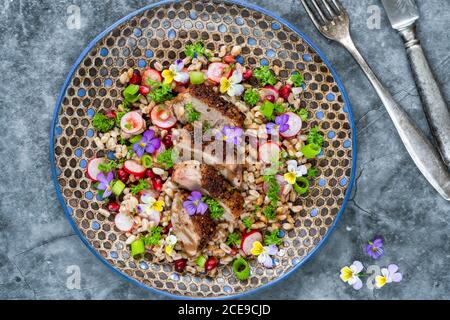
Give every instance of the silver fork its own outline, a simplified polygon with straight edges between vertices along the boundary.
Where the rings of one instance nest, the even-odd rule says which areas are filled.
[[[373,86],[384,105],[394,124],[408,152],[418,168],[430,183],[446,200],[450,201],[450,175],[446,166],[445,166],[436,150],[423,133],[414,123],[402,107],[397,104],[388,90],[384,87],[356,47],[350,35],[349,18],[347,12],[338,0],[300,0],[309,16],[316,27],[326,38],[336,41],[346,48],[360,66]]]

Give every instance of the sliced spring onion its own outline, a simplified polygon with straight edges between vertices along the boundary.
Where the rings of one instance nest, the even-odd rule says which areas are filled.
[[[149,155],[144,155],[141,159],[142,165],[147,169],[148,169],[152,168],[153,164],[153,160],[151,156]]]
[[[310,184],[308,179],[304,177],[299,177],[298,179],[297,177],[297,182],[294,186],[294,190],[299,194],[302,195],[307,193],[310,187]]]
[[[119,196],[120,196],[126,187],[126,186],[122,181],[118,180],[113,184],[112,191],[114,195]]]
[[[145,253],[145,247],[144,240],[142,239],[138,239],[131,244],[131,253],[134,258]]]
[[[315,144],[311,144],[313,143],[306,145],[301,151],[306,158],[308,159],[312,159],[316,157],[321,151],[321,147]]]
[[[139,136],[135,136],[133,137],[129,140],[131,144],[135,144],[140,142],[142,139],[142,135],[137,135]]]
[[[242,281],[243,281],[247,280],[250,276],[250,268],[248,262],[243,258],[238,258],[240,259],[236,259],[233,263],[233,271],[238,279]]]
[[[201,268],[205,267],[206,261],[207,263],[207,258],[204,256],[199,256],[196,261],[196,264]]]

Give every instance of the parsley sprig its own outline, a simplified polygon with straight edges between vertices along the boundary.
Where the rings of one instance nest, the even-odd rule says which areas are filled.
[[[158,82],[153,80],[149,78],[147,81],[147,83],[151,88],[152,89],[148,96],[151,100],[158,104],[170,100],[174,97],[171,86],[167,84]]]
[[[149,188],[149,184],[145,180],[141,179],[138,184],[132,187],[131,188],[130,190],[133,195],[136,195],[140,192]]]
[[[265,245],[269,246],[270,245],[278,245],[282,244],[283,240],[279,237],[279,229],[275,230],[269,234],[266,234],[266,236],[264,238]]]
[[[294,87],[299,87],[303,84],[304,80],[303,76],[299,73],[297,72],[292,75],[290,79],[293,83]]]
[[[204,201],[207,205],[210,212],[210,215],[212,219],[217,220],[221,219],[224,215],[225,211],[223,207],[215,200],[211,198],[208,198],[204,199]]]
[[[201,114],[194,109],[192,103],[189,103],[185,105],[186,119],[188,123],[192,123],[199,120],[201,116]]]
[[[144,238],[144,242],[146,246],[152,246],[159,245],[162,236],[161,235],[163,228],[161,227],[154,227],[149,231],[149,235],[148,235]]]
[[[319,127],[317,126],[311,129],[309,134],[307,140],[309,144],[313,144],[322,148],[324,140],[324,136],[319,132]]]
[[[207,50],[202,42],[198,42],[194,44],[187,45],[185,50],[184,52],[186,56],[193,58],[197,58],[200,56],[204,56],[208,58],[209,60],[211,57],[211,55]]]
[[[227,245],[230,246],[237,246],[237,247],[241,245],[241,236],[237,233],[230,233],[226,242]]]
[[[108,132],[113,129],[115,124],[115,120],[108,117],[101,113],[96,113],[93,119],[92,123],[95,129],[100,132],[104,133]]]
[[[261,97],[259,93],[256,89],[249,89],[245,91],[244,96],[244,100],[247,104],[251,106],[255,106],[257,104]]]
[[[262,67],[255,69],[253,73],[255,78],[258,79],[259,83],[263,86],[270,85],[275,85],[278,81],[275,76],[273,72],[270,70],[268,66],[262,66]]]
[[[157,156],[157,163],[162,166],[163,166],[167,169],[173,168],[175,159],[173,149],[169,149],[161,153]]]

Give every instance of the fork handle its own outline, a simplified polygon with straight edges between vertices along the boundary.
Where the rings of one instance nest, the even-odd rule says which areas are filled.
[[[444,98],[426,58],[415,31],[415,25],[413,24],[399,31],[404,41],[408,56],[422,102],[426,116],[432,132],[435,138],[442,157],[448,167],[450,164],[450,113]]]
[[[418,168],[429,182],[445,200],[450,201],[450,175],[447,168],[442,161],[438,153],[423,133],[414,123],[402,107],[398,105],[389,92],[382,84],[358,50],[349,36],[340,42],[349,51],[360,66],[373,86],[384,105],[394,124],[408,152]]]

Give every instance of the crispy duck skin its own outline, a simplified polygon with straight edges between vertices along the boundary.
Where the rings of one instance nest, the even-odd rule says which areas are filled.
[[[244,200],[241,194],[236,190],[232,186],[213,166],[204,164],[197,161],[189,161],[175,165],[172,180],[183,188],[192,191],[198,190],[219,202],[225,210],[225,214],[224,218],[229,221],[234,221],[239,218],[243,211]]]
[[[215,225],[208,210],[204,215],[198,215],[190,216],[183,207],[183,202],[188,198],[188,194],[185,192],[180,192],[175,195],[172,206],[172,214],[171,219],[173,226],[173,230],[174,234],[183,246],[186,253],[191,256],[195,256],[207,245],[215,231]]]
[[[215,166],[218,171],[229,181],[231,182],[233,186],[239,188],[242,182],[242,164],[236,163],[226,163],[225,159],[220,159],[220,157],[207,151],[208,147],[209,146],[213,147],[214,142],[205,142],[200,146],[194,146],[194,127],[192,124],[188,124],[181,130],[174,130],[175,143],[177,147],[182,153],[184,158],[187,160],[195,159],[200,161],[202,159],[207,164]]]
[[[200,121],[207,121],[214,127],[222,127],[225,125],[229,125],[237,127],[243,127],[246,116],[232,103],[226,100],[213,90],[213,87],[204,85],[190,87],[186,92],[182,93],[170,102],[175,114],[179,120],[185,119],[185,112],[184,108],[186,104],[191,103],[194,109],[201,114]]]

